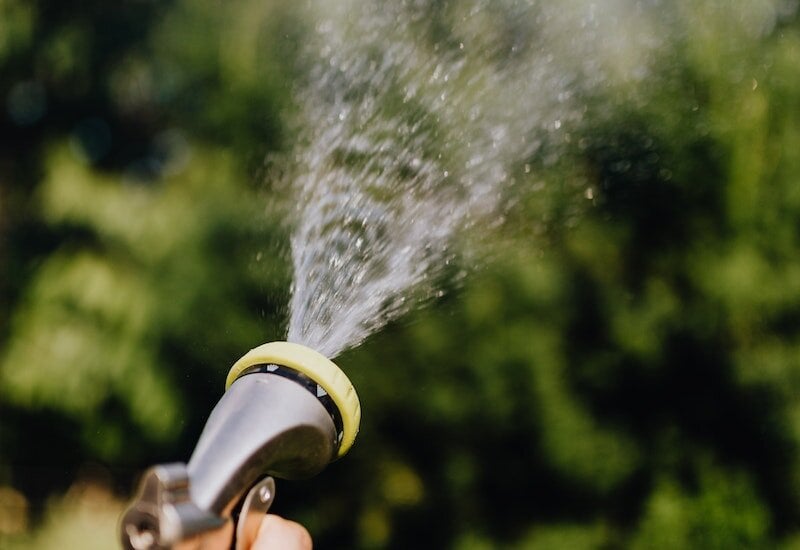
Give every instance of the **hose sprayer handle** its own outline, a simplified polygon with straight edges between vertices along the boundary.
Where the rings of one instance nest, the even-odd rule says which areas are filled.
[[[275,497],[275,483],[273,477],[265,477],[253,486],[240,501],[241,505],[238,513],[227,519],[201,510],[191,501],[189,486],[190,481],[185,464],[176,463],[156,466],[147,471],[141,482],[139,494],[123,517],[121,526],[122,546],[127,550],[191,550],[204,547],[203,543],[210,538],[224,545],[226,539],[230,541],[230,550],[243,550],[255,540],[261,524]],[[234,529],[230,529],[232,521]]]

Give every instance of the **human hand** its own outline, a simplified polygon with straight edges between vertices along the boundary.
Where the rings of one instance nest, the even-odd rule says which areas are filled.
[[[312,550],[312,540],[307,530],[301,525],[273,514],[268,514],[263,517],[258,530],[253,534],[244,533],[244,539],[236,542],[236,548],[240,550]],[[234,527],[230,520],[223,528],[179,543],[175,546],[175,550],[230,550]]]
[[[300,524],[269,513],[264,517],[254,541],[244,541],[244,548],[250,550],[312,550],[312,539],[307,530]]]

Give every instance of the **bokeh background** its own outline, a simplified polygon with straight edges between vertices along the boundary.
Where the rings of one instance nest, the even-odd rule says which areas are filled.
[[[306,524],[319,548],[567,548],[800,548],[800,28],[794,2],[763,0],[663,2],[663,24],[675,28],[647,79],[597,87],[586,94],[584,121],[556,157],[543,149],[518,176],[516,204],[490,242],[494,254],[459,285],[442,282],[444,293],[337,359],[357,386],[364,410],[362,432],[352,452],[312,481],[280,483],[274,511]],[[284,336],[290,279],[285,215],[291,192],[277,177],[274,159],[292,149],[293,87],[304,68],[297,55],[310,29],[295,2],[254,0],[122,0],[116,1],[0,0],[0,548],[113,548],[117,519],[139,473],[150,463],[185,461],[222,386],[227,367],[249,347]]]

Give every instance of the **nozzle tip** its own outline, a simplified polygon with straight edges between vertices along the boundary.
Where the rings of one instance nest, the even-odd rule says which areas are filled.
[[[312,349],[296,343],[278,341],[264,344],[252,349],[234,364],[226,378],[226,389],[248,369],[256,365],[269,364],[283,366],[301,373],[314,381],[328,394],[338,410],[342,421],[342,439],[339,445],[337,457],[343,456],[352,447],[359,429],[361,413],[359,398],[351,382],[342,370],[328,358]]]

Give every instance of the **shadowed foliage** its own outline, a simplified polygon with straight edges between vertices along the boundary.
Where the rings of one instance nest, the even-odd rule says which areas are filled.
[[[364,413],[361,434],[352,452],[312,481],[280,482],[275,510],[307,525],[318,548],[752,548],[800,546],[800,106],[800,26],[793,16],[775,16],[775,24],[756,33],[742,22],[756,3],[789,13],[782,2],[722,3],[710,0],[664,7],[664,23],[683,30],[662,47],[649,79],[584,90],[585,115],[555,162],[545,146],[516,173],[514,207],[497,233],[483,238],[489,259],[459,284],[444,276],[444,297],[421,308],[337,359],[359,390]],[[56,549],[98,525],[97,548],[109,548],[117,512],[140,471],[151,463],[186,460],[233,361],[257,343],[283,337],[289,289],[286,213],[292,198],[263,160],[292,147],[292,86],[304,63],[297,54],[310,27],[292,2],[183,0],[66,4],[53,0],[0,0],[0,394],[0,547]],[[433,2],[434,16],[448,4]]]

